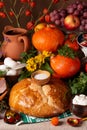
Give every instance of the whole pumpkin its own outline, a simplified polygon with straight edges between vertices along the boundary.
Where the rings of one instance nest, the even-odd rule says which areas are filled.
[[[38,31],[35,32],[32,37],[32,43],[35,48],[40,51],[44,51],[42,50],[54,52],[56,51],[58,47],[62,45],[64,41],[64,35],[62,31],[55,26],[53,26],[47,25],[47,26],[43,28]]]
[[[57,77],[62,78],[68,78],[73,76],[78,72],[79,72],[81,64],[79,58],[75,57],[75,58],[66,57],[58,54],[58,55],[55,56],[50,58],[50,64],[55,73],[56,73]]]

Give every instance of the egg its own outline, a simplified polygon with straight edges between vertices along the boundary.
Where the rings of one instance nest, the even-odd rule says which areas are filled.
[[[18,63],[9,57],[8,57],[4,59],[4,65],[9,66],[7,67],[13,68],[17,66],[18,64]]]
[[[17,75],[17,71],[13,69],[10,69],[7,73],[6,75],[9,76],[9,75],[12,76]]]
[[[0,65],[0,70],[3,71],[7,71],[7,66],[3,64],[4,65]]]

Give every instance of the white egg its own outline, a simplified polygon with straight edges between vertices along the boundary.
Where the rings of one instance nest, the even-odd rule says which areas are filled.
[[[9,57],[8,57],[4,59],[4,65],[6,65],[8,67],[13,68],[17,66],[18,64],[18,63]]]
[[[21,62],[19,61],[16,62],[19,64],[21,64]]]
[[[10,69],[7,73],[6,75],[12,76],[17,75],[17,71],[13,69]]]
[[[7,66],[3,64],[4,65],[0,65],[0,70],[3,71],[7,71]]]

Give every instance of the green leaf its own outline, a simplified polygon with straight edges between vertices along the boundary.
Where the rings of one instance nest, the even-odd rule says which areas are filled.
[[[31,76],[31,72],[24,70],[26,71],[22,71],[18,79],[18,81],[23,80],[21,79],[29,78]]]
[[[58,48],[58,54],[60,54],[60,55],[72,58],[75,58],[77,55],[77,53],[69,47],[66,45],[62,46],[59,50]]]
[[[49,71],[52,75],[53,71],[49,64],[50,63],[45,62],[47,63],[44,63],[41,67],[41,69]]]
[[[25,52],[21,53],[21,61],[22,63],[26,63],[27,60],[32,57],[36,56],[37,52],[37,50],[36,49],[32,47],[32,49],[27,52]]]
[[[1,71],[0,69],[0,76],[5,76],[6,75],[6,71]]]
[[[87,96],[87,73],[81,72],[80,74],[76,76],[72,79],[69,79],[68,84],[70,87],[73,95],[74,94],[86,94]]]

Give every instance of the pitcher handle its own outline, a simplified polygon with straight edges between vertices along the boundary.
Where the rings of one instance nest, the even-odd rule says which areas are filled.
[[[26,52],[29,48],[30,44],[29,46],[30,42],[30,40],[25,36],[20,36],[19,38],[18,36],[18,41],[21,42],[21,40],[24,44],[24,50],[22,51]]]

